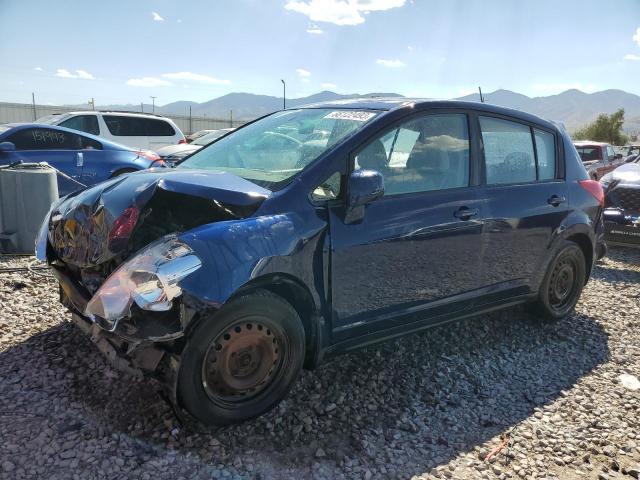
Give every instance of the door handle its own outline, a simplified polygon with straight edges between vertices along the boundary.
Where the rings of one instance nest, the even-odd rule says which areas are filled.
[[[566,198],[562,196],[560,196],[553,194],[555,195],[553,195],[547,199],[547,203],[552,206],[557,207],[561,204],[566,202]]]
[[[479,214],[479,210],[477,209],[470,209],[467,207],[465,205],[454,212],[454,217],[455,217],[461,220],[468,220],[473,217],[477,216]]]
[[[77,167],[82,167],[83,165],[83,153],[81,152],[77,152]]]

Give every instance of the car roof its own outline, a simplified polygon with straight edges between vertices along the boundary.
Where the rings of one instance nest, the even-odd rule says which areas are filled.
[[[122,116],[143,117],[149,117],[158,118],[170,121],[170,119],[161,115],[156,114],[152,113],[140,112],[129,111],[115,110],[82,110],[78,111],[58,112],[51,114],[53,115],[78,115],[103,114],[109,114]]]
[[[134,151],[136,150],[127,146],[107,140],[101,137],[76,130],[54,125],[33,123],[21,123],[14,126],[5,131],[0,133],[2,135],[11,134],[15,132],[30,128],[45,128],[63,132],[77,134],[89,138],[109,147],[109,149],[120,150]]]
[[[509,116],[529,122],[543,124],[549,128],[555,129],[559,128],[549,120],[518,110],[486,103],[455,100],[443,100],[401,97],[374,97],[360,98],[351,98],[315,103],[291,108],[323,108],[376,110],[388,112],[401,109],[426,108],[439,108],[466,109]]]
[[[575,141],[573,142],[574,146],[605,146],[609,145],[609,144],[605,142],[591,141],[586,140],[584,141]]]

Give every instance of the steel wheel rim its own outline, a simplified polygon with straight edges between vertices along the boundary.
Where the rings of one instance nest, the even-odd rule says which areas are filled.
[[[202,382],[205,392],[212,401],[219,403],[235,403],[247,401],[257,396],[266,389],[281,370],[284,356],[283,348],[285,344],[283,336],[271,325],[261,319],[250,319],[233,323],[213,340],[207,349],[202,365]]]
[[[555,267],[549,283],[548,293],[550,306],[556,310],[562,310],[571,304],[576,290],[577,268],[575,262],[568,258],[559,260]]]

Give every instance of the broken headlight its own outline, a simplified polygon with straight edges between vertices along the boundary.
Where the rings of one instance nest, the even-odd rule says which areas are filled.
[[[105,329],[114,330],[119,319],[129,315],[131,305],[135,302],[141,309],[153,311],[166,311],[172,307],[172,300],[182,293],[179,282],[201,267],[201,262],[189,246],[177,239],[176,235],[169,235],[145,248],[113,272],[98,290],[86,306],[85,315],[97,322]]]

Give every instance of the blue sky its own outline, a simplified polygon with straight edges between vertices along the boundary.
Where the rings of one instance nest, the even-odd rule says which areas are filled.
[[[640,95],[640,0],[288,0],[112,0],[108,1],[68,0],[57,2],[34,0],[0,0],[0,101],[29,102],[34,91],[38,103],[82,103],[94,96],[97,104],[149,102],[152,94],[160,105],[179,100],[205,101],[234,91],[281,96],[281,77],[287,81],[287,97],[299,97],[327,89],[343,93],[394,92],[414,96],[449,98],[469,93],[482,84],[484,92],[505,88],[532,96],[551,95],[573,87],[589,92],[616,87]]]

